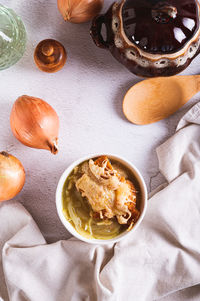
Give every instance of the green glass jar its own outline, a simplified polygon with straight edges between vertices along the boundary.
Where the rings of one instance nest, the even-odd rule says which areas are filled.
[[[1,70],[5,69],[15,64],[23,55],[25,50],[26,44],[26,32],[25,27],[20,17],[17,16],[13,10],[4,6],[3,7],[0,3],[0,70]]]

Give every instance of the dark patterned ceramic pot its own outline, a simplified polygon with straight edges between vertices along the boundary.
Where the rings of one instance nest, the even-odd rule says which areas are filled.
[[[113,3],[106,14],[97,16],[93,21],[91,29],[91,35],[96,45],[103,48],[109,49],[113,56],[133,73],[137,75],[145,77],[168,76],[174,75],[184,70],[199,53],[200,45],[200,25],[199,27],[200,6],[198,2],[194,0],[124,0],[119,3]],[[102,26],[104,23],[106,27],[107,35],[105,40],[102,35]]]

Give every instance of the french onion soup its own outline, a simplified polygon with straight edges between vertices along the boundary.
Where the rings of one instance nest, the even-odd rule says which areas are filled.
[[[120,163],[114,160],[110,160],[105,155],[98,158],[88,160],[76,166],[66,180],[63,188],[62,199],[64,216],[69,221],[79,234],[87,238],[94,239],[110,239],[115,237],[125,231],[130,231],[134,226],[140,215],[139,205],[140,201],[140,195],[139,186],[132,172],[126,167]]]

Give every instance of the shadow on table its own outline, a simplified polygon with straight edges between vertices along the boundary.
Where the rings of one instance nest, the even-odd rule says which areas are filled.
[[[10,126],[10,114],[12,106],[12,104],[10,103],[5,102],[3,103],[0,102],[0,113],[1,131],[1,137],[0,142],[1,140],[1,147],[0,151],[5,151],[9,153],[12,153],[15,149],[15,144],[18,143],[16,139],[12,133]]]
[[[80,69],[90,70],[94,72],[120,74],[121,72],[124,73],[125,67],[118,62],[114,59],[109,51],[104,49],[98,48],[94,43],[90,35],[90,29],[91,23],[75,24],[70,23],[62,21],[60,25],[56,31],[55,38],[62,42],[68,52],[68,56],[69,62],[74,63],[78,65]]]
[[[122,84],[121,83],[119,87],[116,92],[115,94],[114,92],[113,103],[113,104],[115,111],[119,117],[123,119],[125,121],[129,122],[126,118],[124,114],[123,113],[123,107],[122,109],[123,101],[124,97],[128,90],[134,85],[142,80],[142,78],[137,77],[133,75],[133,80],[130,80]]]
[[[22,59],[17,64],[18,67],[24,69],[31,69],[36,72],[39,72],[34,63],[33,55],[35,47],[41,40],[49,38],[55,39],[61,42],[66,49],[68,55],[68,59],[66,64],[75,65],[77,71],[84,75],[85,71],[99,74],[100,79],[104,73],[117,75],[118,80],[120,75],[123,80],[125,75],[129,76],[130,72],[121,64],[115,60],[115,59],[108,50],[98,48],[94,43],[90,35],[91,22],[79,24],[74,24],[69,22],[65,22],[58,10],[56,2],[51,2],[47,5],[46,1],[44,0],[35,1],[34,4],[29,1],[22,0],[17,7],[17,11],[22,17],[26,26],[27,34],[27,49]],[[133,79],[134,81],[134,74]]]
[[[48,166],[47,170],[43,171],[42,161],[38,160],[38,162],[33,162],[33,166],[29,166],[28,170],[26,170],[26,182],[24,187],[20,194],[15,198],[17,200],[23,205],[32,216],[46,240],[49,242],[54,242],[61,239],[68,239],[71,235],[64,227],[61,222],[59,218],[57,213],[55,195],[58,182],[60,177],[63,172],[63,162],[58,161],[53,163]],[[40,175],[38,171],[35,170],[39,168],[41,169]],[[40,165],[33,169],[38,164]],[[33,174],[37,174],[37,177]]]

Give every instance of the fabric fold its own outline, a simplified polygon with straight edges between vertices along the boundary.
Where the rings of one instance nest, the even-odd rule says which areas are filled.
[[[155,193],[150,200],[145,218],[139,228],[127,238],[114,245],[110,244],[103,246],[87,244],[74,238],[52,244],[47,244],[32,218],[22,205],[12,202],[7,202],[0,205],[0,215],[1,225],[0,229],[2,260],[0,268],[0,295],[4,300],[19,301],[29,300],[34,301],[44,300],[53,301],[75,301],[79,300],[102,301],[119,301],[124,300],[151,301],[155,300],[172,301],[200,301],[200,187],[199,183],[200,175],[200,103],[191,109],[180,122],[175,134],[157,149],[160,170],[169,182]]]
[[[192,172],[195,164],[198,163],[200,156],[200,103],[197,103],[190,111],[185,114],[179,123],[177,129],[176,133],[163,144],[156,149],[159,162],[159,168],[161,172],[165,177],[169,183],[179,176],[185,172]]]

